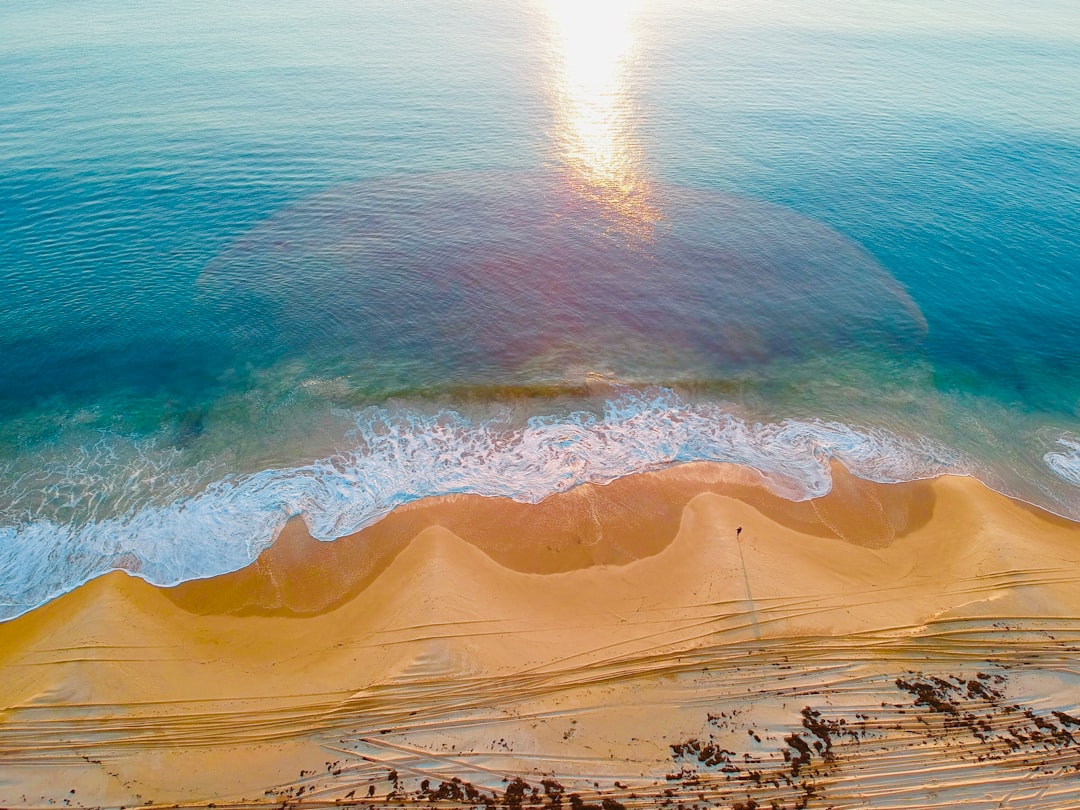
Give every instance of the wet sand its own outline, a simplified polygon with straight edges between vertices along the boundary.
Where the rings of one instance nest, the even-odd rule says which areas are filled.
[[[725,465],[693,464],[572,491],[535,505],[471,496],[431,499],[403,507],[363,532],[330,544],[316,542],[296,520],[256,563],[242,571],[165,590],[116,571],[0,628],[0,806],[132,806],[149,804],[568,807],[937,807],[1080,807],[1080,527],[955,477],[896,485],[868,484],[837,469],[834,493],[813,502],[792,503],[771,495],[751,471]]]

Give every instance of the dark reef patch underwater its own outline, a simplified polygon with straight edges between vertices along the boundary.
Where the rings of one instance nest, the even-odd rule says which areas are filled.
[[[578,382],[588,371],[640,383],[708,382],[756,364],[859,346],[902,352],[915,346],[927,327],[907,293],[865,250],[828,227],[782,207],[722,193],[661,186],[611,200],[580,193],[560,174],[428,174],[338,186],[288,207],[239,238],[207,267],[199,279],[200,293],[241,356],[286,352],[354,358],[365,366],[365,384],[379,386],[379,375],[406,364],[414,387],[458,385],[557,385]]]

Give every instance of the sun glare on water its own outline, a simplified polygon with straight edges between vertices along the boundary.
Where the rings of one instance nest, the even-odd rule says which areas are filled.
[[[639,0],[546,0],[546,8],[552,25],[557,71],[553,92],[556,120],[555,138],[560,159],[569,172],[572,182],[581,192],[614,210],[634,230],[647,229],[659,217],[648,201],[649,185],[642,169],[642,154],[634,132],[635,114],[629,77],[637,52]]]

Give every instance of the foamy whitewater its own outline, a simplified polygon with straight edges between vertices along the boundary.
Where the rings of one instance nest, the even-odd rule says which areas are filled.
[[[1080,488],[1080,441],[1071,436],[1064,436],[1058,440],[1058,444],[1065,448],[1064,451],[1047,453],[1044,459],[1048,467],[1063,480]]]
[[[341,3],[137,4],[99,0],[78,6],[45,1],[0,3],[0,587],[0,619],[18,615],[115,567],[164,585],[236,569],[252,561],[294,515],[329,542],[416,498],[466,492],[532,502],[574,486],[701,459],[757,468],[779,495],[800,500],[828,492],[830,460],[881,483],[957,473],[1076,521],[1080,513],[1080,19],[1070,3],[954,5],[923,0],[865,8],[838,0],[723,6],[711,2]]]
[[[355,415],[355,427],[345,439],[346,449],[303,466],[223,478],[196,495],[73,528],[40,519],[0,530],[0,617],[13,617],[103,572],[120,567],[162,586],[225,572],[247,565],[271,542],[289,517],[301,515],[314,537],[330,541],[371,524],[397,506],[425,496],[470,493],[533,502],[586,482],[605,483],[622,476],[684,462],[715,461],[745,465],[761,472],[773,492],[794,500],[818,497],[830,491],[830,460],[837,460],[858,476],[883,483],[970,472],[972,465],[947,448],[837,423],[788,420],[774,424],[749,423],[718,405],[692,405],[662,388],[645,393],[627,392],[607,402],[601,415],[579,412],[563,418],[532,417],[524,428],[513,429],[503,420],[473,422],[452,411],[430,415],[373,408]],[[124,471],[141,478],[170,475],[165,467]]]

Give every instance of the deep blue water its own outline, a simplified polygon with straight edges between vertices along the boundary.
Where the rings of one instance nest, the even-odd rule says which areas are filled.
[[[116,565],[165,583],[245,564],[297,513],[325,540],[360,527],[399,503],[432,493],[471,491],[533,500],[576,484],[700,457],[753,464],[790,498],[827,492],[829,457],[876,481],[955,472],[1080,520],[1080,10],[1071,3],[761,3],[729,7],[689,1],[394,2],[218,5],[187,0],[163,9],[132,2],[71,0],[0,5],[0,616],[14,615]]]

